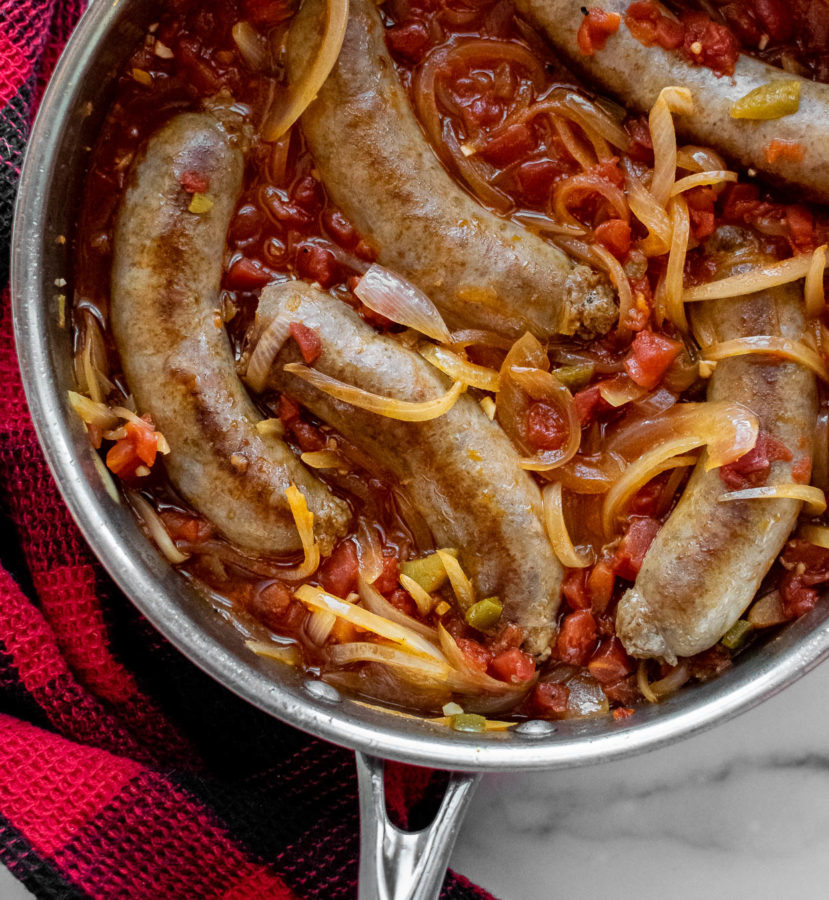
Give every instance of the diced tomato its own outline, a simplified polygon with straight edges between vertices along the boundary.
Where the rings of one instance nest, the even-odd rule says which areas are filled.
[[[629,718],[634,714],[635,710],[630,707],[618,707],[613,710],[612,714],[614,721],[620,721]]]
[[[716,219],[714,210],[716,198],[716,194],[713,188],[708,185],[690,190],[685,193],[686,202],[688,206],[693,234],[696,240],[702,241],[713,233]]]
[[[757,17],[765,31],[774,42],[786,42],[792,37],[794,30],[794,23],[790,12],[783,0],[752,0]]]
[[[562,413],[557,407],[543,401],[535,401],[528,409],[526,421],[526,441],[536,450],[543,451],[559,449],[566,441],[568,434],[568,429]]]
[[[739,183],[730,185],[722,192],[723,201],[721,218],[728,223],[742,224],[747,222],[749,218],[760,213],[767,205],[759,199],[759,190],[757,186],[752,184]]]
[[[158,448],[158,435],[150,422],[139,423],[131,421],[125,425],[126,435],[115,443],[108,451],[106,460],[108,468],[114,473],[122,477],[131,477],[137,468],[141,465],[151,468],[155,461]]]
[[[632,673],[634,666],[633,662],[626,652],[621,642],[617,637],[613,636],[605,640],[593,655],[587,666],[591,674],[600,684],[614,684]]]
[[[386,40],[391,52],[413,62],[419,62],[423,56],[429,44],[429,34],[427,26],[419,20],[413,20],[404,24],[396,25],[386,30]]]
[[[357,639],[358,629],[352,623],[338,617],[332,627],[328,640],[332,643],[347,643],[352,642]]]
[[[603,559],[596,563],[591,569],[586,581],[586,592],[590,602],[592,611],[597,614],[604,612],[607,608],[611,600],[615,581],[614,571],[610,561]]]
[[[287,586],[278,581],[271,581],[265,583],[252,592],[246,603],[248,610],[267,626],[276,630],[284,630],[285,624],[284,619],[292,604],[291,591]]]
[[[296,421],[300,418],[300,407],[298,403],[285,394],[281,394],[278,403],[278,415],[283,424],[287,428],[291,428]]]
[[[629,376],[636,384],[649,390],[653,389],[660,381],[671,364],[681,351],[682,346],[679,342],[647,330],[637,332],[632,344],[631,353],[625,361],[624,366]]]
[[[497,167],[504,167],[514,162],[532,151],[536,145],[536,141],[532,131],[526,124],[516,123],[488,138],[480,151],[480,155]]]
[[[529,655],[517,648],[511,648],[494,657],[489,667],[489,671],[492,676],[507,683],[518,684],[531,680],[535,674],[535,663]]]
[[[203,174],[193,171],[187,171],[180,176],[179,181],[183,189],[189,193],[206,193],[209,188],[209,178]]]
[[[486,672],[493,659],[493,654],[477,641],[469,638],[457,637],[456,641],[467,662],[475,668],[482,672]]]
[[[392,605],[400,611],[411,617],[417,617],[418,609],[416,603],[407,591],[398,587],[389,593],[387,598]]]
[[[691,10],[683,13],[682,19],[685,29],[683,44],[684,55],[694,63],[708,67],[719,75],[733,75],[740,49],[738,41],[728,27],[712,21],[705,13]]]
[[[226,287],[231,290],[254,291],[269,283],[274,278],[274,273],[257,260],[240,257],[232,263],[225,279]]]
[[[649,165],[653,165],[653,144],[647,118],[637,116],[627,121],[627,129],[631,136],[631,143],[627,154],[634,160]]]
[[[244,0],[243,6],[245,17],[255,25],[262,29],[272,28],[291,17],[295,11],[297,5],[291,0]]]
[[[296,342],[299,348],[304,361],[308,365],[312,364],[320,357],[322,350],[322,343],[318,333],[313,329],[299,322],[292,322],[289,327],[290,334]]]
[[[621,19],[620,15],[616,13],[609,13],[597,7],[590,7],[587,11],[580,25],[577,35],[577,41],[579,48],[584,55],[593,56],[597,50],[603,50],[609,37],[617,32]]]
[[[338,543],[331,555],[320,565],[319,574],[320,582],[323,588],[336,596],[344,598],[350,593],[357,590],[358,581],[359,565],[357,550],[353,541],[345,540]]]
[[[807,207],[800,204],[790,204],[785,207],[786,215],[786,221],[790,234],[790,241],[795,252],[809,252],[815,248],[813,215]]]
[[[302,452],[318,452],[326,447],[326,437],[320,429],[305,421],[299,419],[292,424],[291,431]]]
[[[578,610],[566,616],[562,621],[556,645],[556,655],[560,660],[574,665],[583,666],[587,664],[595,648],[597,629],[596,621],[592,613],[587,610]]]
[[[589,173],[595,175],[600,179],[608,182],[616,187],[623,188],[625,181],[625,175],[623,171],[619,166],[619,157],[613,156],[598,163],[590,168]]]
[[[134,443],[136,456],[148,467],[152,467],[155,461],[158,447],[158,435],[151,423],[140,424],[130,421],[125,425],[126,437]]]
[[[199,517],[168,509],[160,511],[160,515],[169,534],[174,541],[182,540],[191,543],[201,543],[213,535],[214,529],[207,521]]]
[[[122,438],[115,443],[107,452],[106,461],[107,467],[115,474],[121,477],[131,476],[137,467],[138,462],[133,443],[126,438]]]
[[[534,689],[531,699],[532,708],[538,715],[544,718],[561,718],[567,713],[569,694],[569,688],[564,684],[552,682],[540,682]]]
[[[685,31],[683,24],[663,14],[652,0],[638,0],[629,6],[625,16],[625,22],[633,37],[646,46],[652,46],[657,45],[667,50],[674,50],[682,45]]]
[[[546,158],[523,163],[516,169],[516,177],[522,193],[529,202],[538,205],[542,205],[546,202],[557,179],[562,173],[562,168]]]
[[[301,275],[310,281],[319,283],[323,288],[328,288],[338,280],[339,274],[339,266],[333,254],[328,250],[312,244],[304,244],[298,248],[297,259],[297,266]]]
[[[619,219],[610,219],[597,226],[594,232],[594,239],[619,259],[623,259],[631,248],[631,229],[629,224]]]
[[[767,162],[773,164],[779,160],[795,162],[800,162],[805,158],[806,146],[799,142],[777,139],[772,139],[765,148],[764,153]]]
[[[399,580],[399,563],[396,556],[383,556],[383,568],[381,573],[375,581],[374,586],[380,593],[387,594],[393,591],[397,587]]]
[[[590,607],[590,601],[587,595],[586,587],[587,569],[583,568],[567,569],[561,588],[564,597],[569,606],[574,610],[588,610]]]
[[[636,702],[641,699],[641,693],[639,689],[635,675],[630,675],[612,684],[605,684],[601,685],[603,691],[611,703],[616,703],[628,706]]]
[[[803,540],[795,539],[787,544],[781,557],[781,562],[785,570],[779,587],[784,613],[791,618],[798,617],[813,609],[820,595],[814,587],[829,582],[829,550],[822,548]]]
[[[633,581],[639,573],[646,553],[662,525],[657,519],[649,517],[637,517],[632,520],[628,529],[617,548],[614,558],[614,570],[616,575],[629,581]]]
[[[775,461],[791,461],[792,452],[783,444],[767,432],[760,429],[754,448],[735,461],[719,468],[720,478],[729,489],[737,490],[764,485],[769,475],[771,463]]]
[[[605,407],[598,385],[594,385],[577,392],[573,397],[577,414],[580,422],[583,426],[591,422],[599,410]]]

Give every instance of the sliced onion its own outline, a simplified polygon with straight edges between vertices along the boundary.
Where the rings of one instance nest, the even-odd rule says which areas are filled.
[[[633,293],[627,276],[619,260],[605,248],[598,244],[592,244],[592,251],[598,262],[607,272],[613,285],[617,290],[619,297],[619,312],[618,319],[620,329],[626,330],[629,317],[634,305]]]
[[[549,371],[549,359],[540,342],[528,333],[513,344],[501,367],[501,386],[496,405],[497,418],[508,437],[520,451],[529,455],[522,460],[522,467],[532,471],[547,471],[565,464],[577,453],[581,438],[581,427],[571,392]],[[525,419],[531,402],[542,400],[549,402],[562,410],[569,431],[567,440],[561,448],[537,453],[526,442],[524,437]]]
[[[335,644],[327,649],[327,656],[331,663],[340,666],[358,662],[377,662],[404,670],[410,674],[424,677],[428,679],[444,681],[450,673],[449,666],[436,660],[427,658],[401,649],[371,642],[349,642],[351,643]]]
[[[562,486],[559,482],[545,486],[542,492],[544,520],[546,530],[554,551],[562,565],[573,568],[582,568],[591,564],[593,560],[591,554],[580,553],[575,549],[569,534],[564,517],[562,498]]]
[[[670,208],[672,227],[672,235],[668,262],[665,275],[664,290],[665,315],[679,329],[684,332],[688,332],[688,324],[683,303],[683,276],[690,232],[690,219],[687,205],[682,195],[671,199]]]
[[[245,643],[246,647],[258,655],[272,659],[295,667],[301,665],[301,654],[299,649],[296,644],[277,644],[263,641],[247,640]]]
[[[674,196],[697,187],[704,186],[708,186],[730,182],[736,182],[738,179],[738,173],[728,170],[713,170],[700,172],[681,178],[675,182],[670,191],[670,196]]]
[[[372,584],[380,577],[384,568],[381,540],[374,527],[361,518],[358,527],[356,536],[360,575],[367,583]]]
[[[709,148],[692,145],[685,145],[677,149],[677,167],[690,172],[720,171],[725,170],[725,160],[715,151]]]
[[[806,275],[804,290],[804,296],[807,315],[811,317],[815,317],[821,314],[825,307],[824,282],[824,271],[826,267],[827,245],[823,244],[814,251],[809,269]]]
[[[366,579],[359,577],[359,595],[365,607],[376,614],[389,620],[405,626],[433,642],[437,642],[438,636],[436,629],[410,617],[395,607],[371,584]]]
[[[616,217],[629,222],[630,212],[627,200],[621,188],[600,179],[588,172],[571,176],[558,182],[553,192],[553,213],[558,220],[575,228],[582,224],[569,212],[569,205],[575,199],[581,199],[586,194],[597,194],[603,197],[616,213]]]
[[[73,409],[85,424],[93,425],[105,429],[111,429],[117,425],[119,418],[110,407],[101,402],[97,402],[79,393],[69,390],[68,394],[69,402]]]
[[[796,362],[813,372],[825,382],[829,382],[829,370],[820,355],[804,343],[779,336],[769,336],[757,335],[716,343],[704,348],[702,352],[707,360],[717,361],[741,355],[766,354]]]
[[[608,538],[612,536],[618,518],[627,503],[635,493],[656,476],[670,469],[695,465],[697,460],[694,456],[686,455],[688,451],[695,449],[703,442],[693,436],[675,439],[657,447],[645,454],[627,468],[619,479],[612,485],[605,498],[602,510],[602,523],[605,534]]]
[[[190,557],[178,549],[166,529],[158,513],[148,501],[138,493],[131,491],[128,496],[130,502],[136,510],[146,526],[154,542],[166,558],[173,564],[179,564],[184,562]]]
[[[496,412],[495,400],[491,397],[487,396],[482,398],[479,402],[480,407],[489,420],[493,422]]]
[[[484,366],[472,363],[444,347],[432,344],[427,344],[419,349],[420,354],[430,363],[454,381],[476,388],[493,392],[498,392],[500,385],[500,376],[499,372]]]
[[[603,400],[613,407],[618,408],[626,404],[640,399],[647,395],[647,390],[636,384],[626,375],[620,375],[604,381],[599,384],[599,392]]]
[[[284,366],[284,370],[300,378],[326,394],[351,405],[396,420],[414,422],[428,421],[437,418],[450,410],[464,390],[464,385],[458,381],[442,396],[431,400],[416,402],[384,397],[347,384],[337,379],[299,363],[291,363]]]
[[[325,644],[338,618],[332,613],[326,610],[316,610],[311,613],[306,625],[306,632],[310,640],[316,645],[320,647]]]
[[[823,491],[814,486],[794,483],[787,483],[753,488],[725,493],[718,498],[720,502],[726,502],[757,499],[790,499],[802,501],[806,505],[807,515],[820,516],[827,508],[826,496]]]
[[[758,599],[749,610],[747,620],[751,626],[758,629],[767,628],[782,624],[790,619],[784,610],[781,597],[779,591],[775,590]]]
[[[348,602],[311,585],[303,584],[296,590],[295,597],[313,610],[321,609],[328,611],[361,629],[375,634],[400,645],[405,649],[422,656],[445,663],[445,656],[439,648],[410,628],[391,621],[359,606]]]
[[[257,72],[262,71],[268,66],[268,43],[265,37],[261,34],[247,21],[239,21],[233,26],[231,34],[247,66],[253,71]]]
[[[677,665],[667,674],[655,682],[650,683],[650,692],[660,701],[671,695],[681,688],[691,678],[687,662],[683,661]]]
[[[688,288],[684,291],[683,302],[693,302],[740,297],[805,278],[809,273],[813,263],[812,254],[794,257],[784,261],[765,264],[748,271],[722,279]]]
[[[344,39],[348,21],[349,5],[348,0],[326,0],[326,19],[321,43],[312,60],[294,85],[290,86],[287,101],[278,109],[269,114],[263,129],[264,140],[269,143],[276,141],[291,127],[314,100],[336,64]]]
[[[623,160],[622,165],[626,174],[626,195],[628,204],[633,214],[647,229],[649,233],[645,241],[640,243],[640,248],[646,256],[659,256],[668,252],[671,244],[672,224],[664,207],[659,205],[649,190],[644,186],[627,160]]]
[[[356,285],[353,292],[367,307],[396,323],[411,328],[442,343],[449,343],[451,339],[450,333],[441,315],[430,298],[412,283],[393,272],[376,264],[371,265]]]
[[[250,388],[256,393],[261,393],[264,389],[272,366],[277,356],[290,336],[290,326],[293,320],[292,314],[287,309],[278,313],[265,327],[259,336],[249,358],[245,375],[245,379]]]
[[[524,225],[530,230],[540,234],[553,235],[566,235],[574,237],[585,237],[589,230],[584,226],[557,222],[544,213],[528,210],[521,210],[512,214],[512,218]]]
[[[325,469],[338,468],[343,466],[343,459],[337,452],[330,450],[315,451],[303,452],[300,457],[301,461],[310,468],[321,469]]]
[[[438,624],[438,631],[440,646],[453,671],[450,677],[449,682],[454,690],[470,693],[481,692],[496,694],[518,696],[528,691],[535,681],[527,682],[522,685],[514,685],[495,679],[470,665],[455,640],[442,624]]]
[[[417,606],[420,613],[425,616],[429,614],[434,606],[434,598],[420,584],[410,577],[401,573],[399,577],[399,582],[404,589],[409,593]]]
[[[659,703],[659,697],[652,691],[647,675],[647,660],[640,659],[637,669],[637,685],[644,698],[650,703]]]
[[[799,528],[798,536],[814,545],[825,549],[829,549],[829,527],[825,526],[811,525],[804,525]]]
[[[439,548],[436,552],[443,565],[462,611],[466,612],[475,602],[475,593],[472,585],[455,556]]]
[[[303,580],[316,572],[320,562],[320,550],[314,535],[314,515],[308,508],[305,495],[292,483],[286,488],[284,492],[298,532],[300,537],[304,555],[303,561],[298,567],[281,571],[279,576],[285,580],[294,581]]]
[[[690,115],[695,111],[692,94],[687,87],[668,86],[662,89],[649,115],[649,123],[654,153],[654,163],[651,192],[657,204],[663,207],[666,205],[676,174],[677,148],[673,114]]]

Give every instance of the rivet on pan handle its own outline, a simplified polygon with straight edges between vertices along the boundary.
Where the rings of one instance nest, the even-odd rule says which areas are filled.
[[[359,790],[361,826],[361,847],[358,900],[436,900],[441,888],[450,856],[464,816],[482,776],[470,773],[451,773],[444,797],[434,820],[428,827],[416,832],[406,832],[396,827],[389,819],[386,809],[384,781],[384,760],[357,752],[356,756]]]

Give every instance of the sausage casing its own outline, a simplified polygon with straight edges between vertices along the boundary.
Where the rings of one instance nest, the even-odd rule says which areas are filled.
[[[574,264],[562,251],[518,225],[481,207],[450,178],[426,140],[386,48],[383,24],[372,0],[352,0],[346,37],[337,64],[302,120],[302,127],[330,195],[378,253],[378,261],[412,281],[436,303],[450,327],[478,327],[517,337],[529,329],[539,337],[580,332],[587,335],[608,332],[619,313],[605,276],[585,266]],[[294,80],[318,47],[324,0],[306,0],[295,20],[289,38],[289,76]]]
[[[296,345],[290,340],[280,353],[272,369],[271,386],[288,393],[347,438],[397,479],[432,531],[438,546],[457,546],[461,563],[473,582],[479,599],[496,594],[503,603],[505,620],[521,625],[526,634],[525,647],[532,653],[542,653],[552,637],[562,572],[541,524],[541,492],[520,465],[518,455],[499,426],[489,420],[472,397],[464,393],[449,412],[433,420],[413,423],[394,420],[339,402],[282,369],[286,363],[301,361]],[[443,395],[451,383],[418,354],[389,337],[378,334],[343,302],[299,281],[264,288],[255,326],[260,329],[279,314],[315,330],[323,349],[313,368],[365,390],[399,399],[423,401]]]
[[[789,499],[718,501],[728,490],[717,469],[706,472],[699,462],[679,502],[648,551],[634,586],[624,594],[617,611],[617,632],[629,653],[635,656],[660,658],[672,663],[680,656],[689,656],[711,647],[736,621],[754,597],[764,577],[792,531],[800,510],[801,502]],[[754,356],[740,356],[719,361],[709,384],[708,399],[743,403],[758,416],[760,428],[782,443],[792,454],[791,461],[773,461],[767,484],[791,483],[793,466],[810,466],[817,409],[816,377],[797,363]],[[795,340],[802,339],[804,330],[803,290],[791,284],[739,298],[710,301],[703,312],[719,341],[760,334],[779,335]],[[764,261],[744,232],[723,227],[714,239],[719,245],[710,256],[719,265],[714,277],[727,277]]]
[[[111,292],[111,325],[128,383],[141,412],[149,413],[172,449],[164,463],[176,490],[230,540],[248,550],[270,555],[300,548],[300,541],[283,491],[293,482],[303,493],[314,516],[318,539],[327,551],[349,523],[349,508],[307,471],[280,439],[260,434],[255,427],[261,418],[236,374],[232,349],[219,312],[219,291],[226,231],[242,182],[244,152],[209,113],[179,114],[152,136],[131,173],[118,216],[115,234]],[[188,211],[193,196],[182,188],[182,177],[193,174],[203,180],[213,208],[199,214]]]

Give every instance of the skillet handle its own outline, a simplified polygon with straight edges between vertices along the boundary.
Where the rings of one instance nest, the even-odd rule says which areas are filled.
[[[409,833],[398,828],[390,820],[385,809],[384,760],[356,752],[359,792],[361,827],[361,845],[358,900],[436,900],[441,888],[450,856],[464,815],[481,778],[479,774],[451,773],[442,803],[433,822],[421,831]]]

